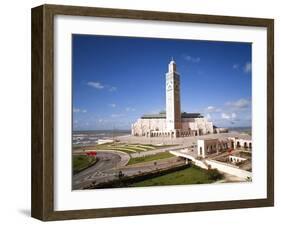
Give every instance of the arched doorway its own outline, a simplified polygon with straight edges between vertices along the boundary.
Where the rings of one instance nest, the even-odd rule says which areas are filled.
[[[200,147],[200,150],[199,155],[202,156],[203,154],[202,147]]]
[[[237,147],[240,148],[241,146],[240,147],[240,143],[241,142],[237,141]]]

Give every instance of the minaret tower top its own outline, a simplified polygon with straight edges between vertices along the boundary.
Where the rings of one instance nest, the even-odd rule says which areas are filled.
[[[169,64],[168,72],[170,73],[171,72],[176,72],[176,64],[172,56],[172,59]]]

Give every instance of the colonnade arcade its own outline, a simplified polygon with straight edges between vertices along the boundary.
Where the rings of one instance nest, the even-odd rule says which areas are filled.
[[[241,148],[252,149],[252,142],[251,140],[247,140],[241,139],[231,138],[231,148],[237,149],[235,148]]]
[[[158,131],[156,130],[147,132],[146,135],[148,137],[172,137],[170,138],[179,137],[183,137],[196,136],[203,135],[203,133],[201,129],[195,130],[191,130],[190,128],[187,130],[183,130],[165,131]]]

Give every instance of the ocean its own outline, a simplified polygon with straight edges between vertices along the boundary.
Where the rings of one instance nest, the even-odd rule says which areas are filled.
[[[127,130],[91,130],[89,131],[73,131],[72,138],[72,142],[74,146],[80,146],[95,145],[99,139],[116,139],[116,137],[121,136],[131,135],[131,131]]]
[[[251,135],[252,131],[252,127],[230,127],[228,128],[229,132],[235,132],[246,133],[250,135]]]
[[[113,140],[117,138],[115,137],[130,135],[132,131],[128,130],[91,130],[89,131],[73,131],[72,138],[73,147],[74,146],[78,147],[81,146],[96,145],[98,140],[101,139],[111,139]],[[233,131],[241,133],[246,133],[250,135],[251,135],[252,128],[250,127],[229,127],[229,132],[233,132]]]

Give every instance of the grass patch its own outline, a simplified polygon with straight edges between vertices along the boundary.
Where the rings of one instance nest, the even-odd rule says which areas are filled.
[[[150,144],[129,144],[116,142],[112,142],[112,143],[103,144],[99,144],[90,147],[91,149],[100,150],[116,150],[125,152],[131,154],[129,153],[141,152],[159,149],[162,148],[176,146],[174,145],[163,145],[159,146]],[[86,147],[82,149],[85,150],[90,149]]]
[[[135,183],[130,185],[132,187],[140,187],[151,186],[172,185],[176,185],[197,184],[203,184],[215,182],[217,180],[222,179],[222,175],[216,170],[205,170],[195,166],[191,166],[191,167],[186,169],[171,173],[161,176],[150,179]]]
[[[178,146],[178,144],[163,144],[159,145],[153,144],[154,145],[149,145],[155,148],[160,148],[171,147]]]
[[[127,146],[126,147],[138,152],[146,151],[149,149],[142,147],[129,145]]]
[[[136,151],[132,149],[125,147],[113,147],[108,149],[109,150],[114,150],[121,151],[131,154],[131,153],[135,153]]]
[[[252,153],[244,151],[242,151],[238,154],[240,154],[240,157],[245,157],[245,158],[253,156],[252,155]]]
[[[96,158],[95,156],[79,155],[73,155],[72,161],[73,163],[73,173],[75,174],[83,170],[92,165],[96,162]]]
[[[147,150],[152,150],[157,149],[155,147],[148,145],[137,145],[137,147],[144,148]]]
[[[136,164],[139,163],[152,161],[162,159],[174,157],[174,155],[173,155],[168,152],[163,152],[161,153],[160,153],[152,155],[140,157],[132,158],[129,160],[128,165]]]

